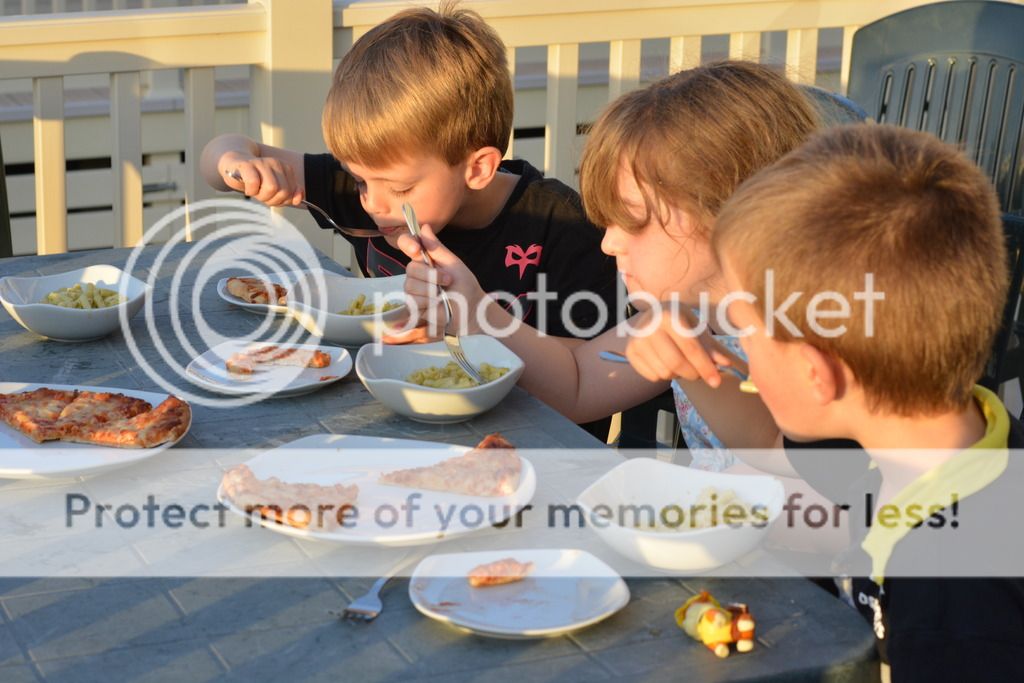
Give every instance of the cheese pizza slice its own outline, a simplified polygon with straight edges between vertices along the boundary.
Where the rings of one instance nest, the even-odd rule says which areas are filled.
[[[237,507],[250,514],[254,512],[275,522],[302,529],[313,528],[331,530],[339,526],[345,508],[354,506],[358,497],[358,486],[337,484],[328,486],[306,483],[288,483],[275,477],[259,480],[247,465],[241,464],[229,470],[222,479],[222,492]]]
[[[187,431],[191,421],[191,412],[188,404],[174,396],[170,396],[154,409],[139,413],[133,416],[101,424],[94,424],[82,428],[74,433],[61,435],[64,440],[97,445],[127,448],[151,448],[169,441],[175,441]]]
[[[325,368],[331,364],[331,355],[319,350],[288,347],[281,347],[272,345],[235,353],[224,362],[228,372],[238,374],[254,374],[258,365],[267,365],[290,366],[314,368]]]
[[[227,289],[230,294],[248,303],[257,304],[266,304],[273,302],[283,306],[286,302],[287,294],[287,287],[252,277],[230,277],[227,282]]]
[[[0,394],[0,419],[21,432],[38,443],[60,438],[61,434],[56,422],[67,405],[73,402],[78,394],[78,390],[57,390],[46,388],[40,388],[32,391],[13,394]]]
[[[519,485],[522,463],[513,446],[499,434],[491,434],[484,438],[477,447],[461,456],[450,458],[434,465],[394,471],[379,476],[379,483],[391,485],[476,496],[495,497],[511,495],[516,491]]]
[[[61,438],[71,440],[80,433],[102,428],[109,424],[133,417],[152,409],[151,404],[144,400],[127,396],[121,393],[80,391],[74,400],[62,409],[56,425]]]
[[[468,574],[468,580],[471,587],[485,587],[506,584],[523,580],[532,570],[534,566],[533,562],[521,563],[510,556],[496,561],[480,565],[470,570]]]

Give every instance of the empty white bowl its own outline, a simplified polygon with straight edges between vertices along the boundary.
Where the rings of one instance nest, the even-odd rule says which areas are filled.
[[[405,275],[382,278],[360,278],[340,275],[329,271],[321,271],[323,276],[323,289],[317,282],[317,273],[306,273],[291,286],[288,301],[288,312],[311,333],[327,342],[348,346],[359,346],[379,339],[388,326],[405,318],[404,291]],[[387,302],[403,304],[382,314],[360,315],[340,315],[339,311],[346,310],[360,294],[365,296],[368,303],[373,303],[376,295],[383,296]]]
[[[707,571],[736,560],[755,549],[764,538],[771,524],[782,511],[784,492],[782,483],[770,476],[716,473],[670,464],[649,458],[633,458],[612,469],[579,495],[577,502],[586,516],[587,524],[609,546],[630,560],[661,570],[687,572]],[[763,513],[758,513],[757,526],[747,523],[736,526],[722,524],[704,529],[689,529],[687,516],[701,491],[709,487],[720,491],[731,490],[744,502],[752,506],[763,506]],[[650,506],[659,517],[664,510],[670,524],[677,524],[680,517],[675,505],[683,511],[683,525],[675,530],[652,531],[632,526],[637,518],[646,521],[640,506]],[[718,511],[720,516],[729,505],[724,503]]]
[[[418,345],[388,345],[377,343],[364,346],[358,352],[355,364],[357,374],[369,392],[378,400],[394,411],[416,421],[442,424],[459,422],[470,419],[494,407],[511,391],[525,367],[522,360],[499,341],[486,335],[472,335],[461,337],[463,349],[470,362],[478,366],[483,363],[510,370],[501,377],[483,385],[462,389],[440,389],[415,384],[405,380],[411,372],[433,366],[443,368],[452,358],[443,342]]]
[[[112,265],[96,265],[55,275],[21,277],[11,276],[0,279],[0,301],[9,314],[27,330],[56,341],[75,342],[99,339],[120,328],[120,310],[126,309],[128,318],[134,316],[143,305],[150,286]],[[121,292],[124,286],[126,300],[117,305],[99,309],[71,309],[42,302],[49,293],[62,288],[71,287],[78,283],[91,283],[97,286]]]

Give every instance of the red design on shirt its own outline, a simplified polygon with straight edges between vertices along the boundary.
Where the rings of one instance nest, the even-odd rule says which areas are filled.
[[[543,247],[539,244],[532,244],[524,251],[522,247],[516,244],[506,245],[506,250],[505,267],[518,266],[520,280],[524,276],[526,268],[530,265],[534,265],[539,266]]]

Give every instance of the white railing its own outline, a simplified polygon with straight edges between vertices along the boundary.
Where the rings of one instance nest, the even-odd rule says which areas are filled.
[[[239,129],[272,144],[312,151],[324,150],[318,119],[334,63],[362,33],[411,3],[401,0],[332,3],[328,0],[251,0],[246,4],[45,14],[0,18],[0,79],[30,79],[32,122],[4,113],[4,90],[0,87],[0,137],[9,169],[34,163],[34,174],[9,174],[16,252],[52,253],[85,246],[132,245],[159,214],[181,201],[191,202],[212,195],[197,174],[196,163],[203,144],[217,133]],[[652,62],[655,74],[696,65],[725,40],[729,56],[763,60],[784,41],[785,49],[773,59],[785,62],[794,80],[815,83],[822,54],[819,36],[836,36],[838,76],[832,87],[845,88],[853,32],[861,25],[928,0],[463,0],[496,28],[506,43],[516,83],[516,129],[543,128],[543,137],[516,136],[513,151],[542,165],[546,173],[573,182],[580,141],[578,132],[604,103],[641,83]],[[108,84],[109,120],[103,111],[74,112],[79,103],[64,83],[96,73]],[[299,225],[320,247],[347,262],[347,248],[303,217]],[[180,70],[182,76],[161,89],[162,99],[153,97],[153,71]],[[64,171],[69,160],[110,157],[110,168]],[[241,70],[241,80],[217,80],[225,69]],[[124,0],[107,0],[111,7],[135,5]],[[39,3],[23,2],[23,10],[36,10]],[[61,0],[51,0],[50,9],[61,9]],[[229,98],[232,83],[239,98]]]

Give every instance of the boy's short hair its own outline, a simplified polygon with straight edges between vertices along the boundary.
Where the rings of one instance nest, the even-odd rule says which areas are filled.
[[[696,218],[704,232],[710,229],[722,204],[744,180],[798,146],[820,125],[817,111],[796,85],[766,66],[748,61],[731,60],[711,63],[677,73],[617,98],[602,114],[592,128],[580,161],[580,191],[589,220],[600,226],[617,226],[629,232],[637,232],[653,217],[664,223],[667,206],[685,210]],[[617,181],[621,164],[630,170],[644,195],[646,213],[638,218],[622,201]]]
[[[841,360],[851,369],[875,409],[908,416],[962,409],[969,404],[972,388],[982,375],[1000,322],[1008,285],[1006,250],[997,195],[985,174],[955,148],[930,135],[891,126],[861,124],[828,129],[742,185],[720,213],[712,245],[748,290],[764,303],[766,272],[772,270],[775,306],[795,291],[803,293],[786,314],[808,343]],[[827,337],[816,333],[807,318],[810,298],[818,292],[839,292],[851,306],[845,333]],[[873,273],[874,289],[885,296],[874,304],[873,332],[868,333],[864,300],[853,295],[864,290],[866,273]],[[774,324],[775,336],[786,342],[796,338],[782,324]]]
[[[491,145],[505,154],[512,125],[513,95],[505,48],[499,36],[477,13],[443,2],[438,11],[420,7],[400,12],[359,38],[337,67],[322,115],[323,136],[334,157],[370,166],[390,165],[404,160],[411,154],[435,154],[452,165],[463,161],[470,151]]]

